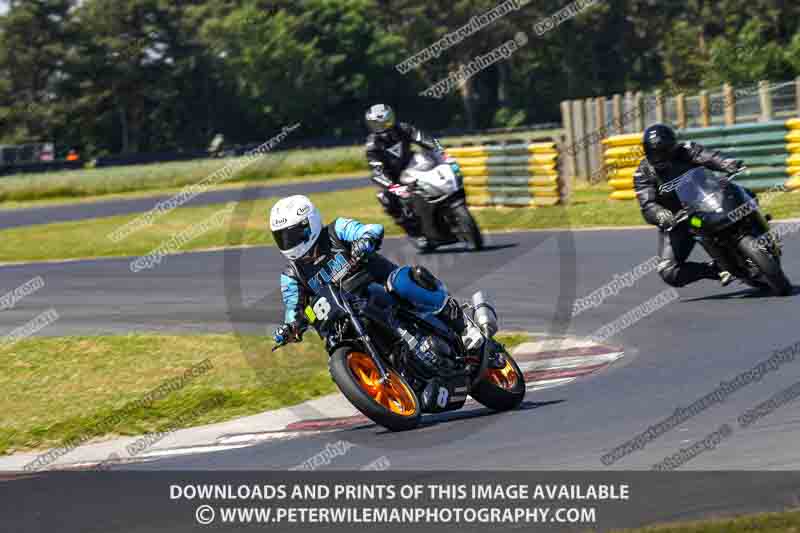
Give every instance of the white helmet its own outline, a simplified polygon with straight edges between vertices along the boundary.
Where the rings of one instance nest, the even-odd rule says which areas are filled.
[[[296,260],[302,257],[314,246],[320,235],[322,228],[321,215],[310,199],[302,195],[294,195],[280,200],[272,207],[270,215],[270,228],[276,243],[282,254],[290,260]]]

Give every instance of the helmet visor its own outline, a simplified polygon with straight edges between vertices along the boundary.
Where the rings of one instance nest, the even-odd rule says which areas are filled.
[[[279,249],[283,251],[291,249],[307,241],[311,236],[311,228],[308,220],[306,220],[296,225],[282,229],[273,231],[273,237]]]
[[[368,121],[368,125],[371,131],[375,133],[381,133],[390,129],[394,126],[394,119],[391,117],[383,119],[372,119]]]
[[[672,150],[666,147],[650,151],[647,157],[651,164],[658,170],[663,170],[669,168],[671,165],[672,159],[674,154]]]

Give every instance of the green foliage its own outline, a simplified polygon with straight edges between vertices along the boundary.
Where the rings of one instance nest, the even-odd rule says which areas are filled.
[[[608,0],[598,2],[539,36],[534,28],[567,4],[560,0],[530,2],[487,25],[405,74],[394,67],[504,2],[500,0],[121,0],[27,0],[10,3],[11,9],[0,17],[0,142],[54,141],[63,148],[77,145],[85,155],[182,149],[204,149],[216,133],[224,133],[227,143],[252,143],[269,139],[280,127],[301,122],[296,139],[333,136],[355,138],[363,136],[362,110],[378,100],[395,105],[402,120],[418,123],[429,131],[460,127],[483,128],[560,120],[559,101],[635,90],[715,88],[722,83],[748,84],[761,79],[784,80],[800,75],[800,3],[769,0],[735,0],[668,2],[645,0]],[[525,32],[529,42],[510,57],[483,69],[440,100],[419,95],[424,89],[520,33]]]
[[[524,110],[515,110],[507,107],[503,107],[498,109],[494,116],[493,125],[495,127],[506,127],[511,128],[523,125],[526,119],[526,115]]]
[[[762,80],[784,80],[792,77],[793,71],[791,64],[796,57],[791,55],[791,50],[787,50],[770,35],[769,28],[763,20],[754,19],[747,22],[740,32],[718,37],[711,44],[710,65],[704,78],[709,85],[718,86],[727,82],[735,86],[752,84]]]

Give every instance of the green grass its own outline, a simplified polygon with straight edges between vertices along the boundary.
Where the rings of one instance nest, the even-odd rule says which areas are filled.
[[[779,513],[766,513],[750,515],[731,519],[716,519],[678,524],[664,525],[622,530],[616,530],[616,533],[800,533],[800,511],[790,511]]]
[[[0,262],[10,262],[124,256],[141,256],[149,253],[177,233],[202,222],[223,209],[223,204],[176,209],[118,243],[112,242],[107,236],[115,230],[140,215],[129,215],[9,229],[0,232],[4,245],[0,250]],[[608,190],[598,187],[575,190],[570,205],[538,208],[486,208],[473,210],[478,222],[484,231],[504,231],[534,229],[604,227],[644,225],[637,202],[608,200]],[[180,250],[184,252],[238,245],[273,245],[272,237],[266,227],[266,215],[276,199],[263,199],[251,202],[243,202],[229,222],[212,228],[184,245]],[[389,236],[403,234],[382,211],[374,197],[374,188],[367,188],[311,195],[327,222],[339,216],[353,217],[365,221],[385,224]],[[788,193],[780,196],[770,203],[767,210],[779,217],[800,216],[800,194]]]
[[[6,210],[95,203],[117,200],[126,200],[146,198],[152,199],[155,206],[156,198],[175,195],[184,190],[184,186],[163,187],[125,192],[116,192],[95,196],[64,196],[46,197],[35,199],[6,201],[0,203],[0,209]],[[208,187],[204,192],[227,190],[236,190],[251,187],[272,186],[299,183],[310,183],[360,177],[364,176],[364,172],[343,172],[341,173],[329,173],[316,175],[290,176],[277,178],[257,179],[246,181],[231,181]],[[0,178],[0,192],[2,189],[2,178]]]
[[[30,175],[19,175],[0,179],[0,202],[23,202],[47,199],[67,199],[104,196],[123,193],[148,191],[155,192],[201,182],[236,159],[207,159],[203,160],[131,166],[99,168],[76,171],[67,171]],[[363,172],[367,169],[362,147],[344,147],[320,150],[296,150],[266,154],[230,178],[226,183],[260,181],[284,177]]]
[[[126,223],[141,216],[137,214],[16,228],[0,232],[3,242],[0,252],[0,262],[122,256],[138,256],[148,254],[177,233],[208,220],[216,213],[224,209],[224,204],[176,209],[156,220],[154,224],[144,228],[116,243],[107,236]],[[251,202],[243,202],[228,223],[212,227],[183,246],[181,252],[235,245],[274,245],[266,222],[267,214],[276,199],[264,199]],[[310,195],[322,211],[327,220],[346,215],[365,220],[389,223],[389,219],[383,214],[372,189],[366,189]],[[398,233],[400,228],[390,227],[391,232]]]
[[[167,193],[183,186],[200,182],[236,159],[206,159],[191,161],[90,169],[15,176],[0,178],[0,208],[24,207],[45,201],[51,204],[83,199],[96,200],[128,193],[140,193],[155,194]],[[266,154],[224,183],[243,183],[272,181],[278,178],[307,179],[312,176],[365,173],[368,169],[363,145],[334,148],[291,150]],[[446,146],[502,138],[515,138],[524,139],[558,134],[560,130],[548,130],[526,134],[500,134],[454,137],[442,139]]]
[[[132,334],[121,336],[34,338],[0,350],[0,411],[4,414],[0,430],[0,454],[59,446],[70,440],[163,431],[172,426],[180,415],[206,402],[213,402],[213,408],[186,422],[186,426],[218,422],[292,405],[335,391],[336,387],[327,371],[327,358],[322,343],[315,333],[308,333],[303,342],[272,353],[272,341],[265,337],[247,336],[238,338],[231,334],[184,335]],[[184,371],[208,358],[212,361],[213,368],[150,406],[127,413],[114,428],[104,428],[107,417],[131,402],[136,401],[168,379],[182,375]],[[528,339],[524,334],[498,336],[510,348]]]

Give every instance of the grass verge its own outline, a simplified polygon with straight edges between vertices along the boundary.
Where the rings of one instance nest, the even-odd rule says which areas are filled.
[[[152,190],[142,190],[127,192],[110,193],[102,195],[73,197],[46,197],[39,199],[16,201],[7,201],[0,203],[0,209],[7,210],[38,208],[67,205],[88,204],[121,200],[130,200],[146,198],[152,199],[154,206],[158,197],[176,195],[183,191],[185,187],[165,187]],[[251,181],[235,181],[207,187],[204,192],[232,190],[254,187],[266,187],[291,184],[302,184],[351,178],[365,177],[366,173],[341,172],[343,173],[327,173],[315,175],[290,176],[277,178],[255,179]]]
[[[178,424],[183,427],[219,422],[293,405],[337,390],[329,374],[323,344],[316,334],[308,333],[304,342],[271,353],[272,341],[266,337],[225,334],[186,335],[132,334],[121,336],[38,338],[25,340],[0,352],[0,388],[6,392],[0,397],[0,411],[4,414],[0,434],[0,454],[65,445],[69,440],[141,434],[166,430]],[[211,360],[213,368],[144,408],[124,409],[169,379],[177,377],[207,358]],[[510,348],[527,340],[528,336],[521,334],[502,334],[498,338]],[[186,420],[182,414],[210,404],[214,406]],[[114,426],[105,422],[121,410],[126,413]]]
[[[615,530],[615,533],[800,533],[800,511],[789,511],[778,513],[767,513],[757,514],[728,519],[717,519],[684,523],[653,526],[641,528],[621,530]]]
[[[166,193],[173,189],[200,182],[236,159],[205,159],[190,161],[91,169],[13,176],[0,179],[0,208],[19,207],[23,204],[48,200],[62,203],[67,200],[81,198],[97,200],[103,197],[138,192],[146,192],[152,194]],[[224,183],[271,181],[278,178],[303,177],[346,173],[351,174],[362,174],[368,171],[363,145],[331,148],[290,150],[265,154]],[[560,130],[534,131],[528,134],[497,134],[443,138],[445,145],[456,145],[462,143],[477,143],[493,139],[539,137],[558,134]]]
[[[4,245],[0,250],[0,261],[9,262],[145,255],[187,228],[197,227],[224,208],[221,204],[177,209],[160,218],[153,224],[116,243],[108,238],[108,234],[141,215],[128,215],[9,229],[0,232]],[[576,190],[569,205],[537,208],[487,208],[473,210],[482,230],[499,231],[568,227],[577,228],[645,225],[635,201],[609,201],[606,188],[593,187]],[[184,252],[238,245],[274,245],[266,226],[266,215],[276,199],[264,199],[242,203],[236,213],[227,223],[214,225],[184,244],[179,251]],[[374,196],[374,188],[367,188],[310,195],[328,221],[341,215],[384,224],[388,235],[401,235],[402,231],[384,214]],[[775,198],[767,210],[779,218],[800,216],[800,194],[788,193]]]
[[[238,158],[210,159],[143,165],[101,168],[28,175],[18,175],[0,179],[0,202],[25,202],[34,200],[97,197],[123,193],[147,191],[158,192],[201,182],[229,164],[238,165]],[[224,182],[229,183],[261,181],[285,177],[343,173],[358,173],[366,171],[366,162],[362,147],[343,147],[315,150],[293,150],[266,154],[252,163]]]

